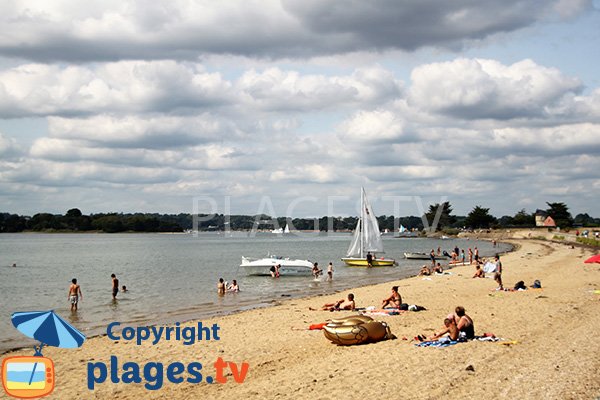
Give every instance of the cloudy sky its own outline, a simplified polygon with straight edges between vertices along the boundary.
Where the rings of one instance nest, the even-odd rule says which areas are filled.
[[[76,206],[86,214],[101,212],[191,212],[195,200],[200,210],[252,214],[262,211],[279,216],[355,215],[360,186],[364,186],[379,214],[418,215],[421,208],[447,197],[458,214],[466,214],[476,205],[486,206],[497,216],[546,207],[545,202],[567,202],[572,212],[600,216],[600,77],[600,0],[526,0],[384,1],[250,0],[225,2],[177,0],[165,1],[0,1],[0,211],[31,215],[37,212],[63,212]]]

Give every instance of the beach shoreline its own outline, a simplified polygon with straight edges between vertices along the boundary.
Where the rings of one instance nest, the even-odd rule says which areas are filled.
[[[520,246],[502,257],[505,270],[503,277],[506,287],[512,287],[517,280],[524,280],[528,286],[535,279],[541,280],[543,289],[520,292],[495,292],[493,279],[472,279],[473,266],[454,267],[451,275],[411,278],[344,290],[330,295],[285,299],[275,305],[202,320],[206,325],[219,324],[221,340],[199,342],[189,347],[173,341],[163,341],[154,346],[146,343],[139,346],[127,341],[113,341],[104,335],[89,339],[80,350],[46,349],[44,354],[54,360],[57,372],[56,398],[106,397],[131,398],[179,398],[239,396],[247,398],[338,398],[351,391],[370,396],[388,396],[400,393],[406,398],[501,398],[512,396],[527,398],[592,398],[600,395],[600,383],[594,373],[600,365],[600,350],[592,344],[594,327],[600,326],[599,302],[596,293],[600,272],[597,266],[582,263],[589,250],[548,242],[518,239],[509,241]],[[166,384],[158,391],[149,391],[141,384],[115,384],[110,381],[97,385],[93,392],[86,387],[86,365],[95,362],[107,362],[113,355],[123,362],[191,362],[199,360],[205,364],[206,374],[213,373],[212,363],[218,357],[235,362],[249,362],[249,372],[243,384]],[[398,285],[405,303],[427,306],[427,311],[404,313],[398,316],[374,317],[387,322],[398,339],[358,346],[342,347],[329,343],[321,332],[305,330],[310,324],[322,322],[329,318],[354,314],[350,312],[314,312],[307,309],[343,297],[351,291],[356,295],[358,307],[378,306],[392,285]],[[416,348],[410,339],[418,334],[429,334],[440,327],[444,316],[461,304],[473,318],[477,334],[491,332],[510,341],[510,345],[476,342],[461,344],[444,349]],[[30,355],[31,351],[19,350],[4,355]],[[187,326],[200,322],[196,320],[182,325]]]
[[[287,301],[300,300],[305,300],[333,295],[341,292],[396,282],[400,282],[417,276],[418,270],[415,270],[415,275],[410,275],[397,279],[390,279],[387,277],[382,277],[383,280],[374,284],[373,283],[359,284],[348,282],[348,285],[337,288],[328,293],[322,293],[306,295],[299,290],[295,290],[294,293],[284,297],[267,299],[254,305],[250,305],[238,310],[233,309],[224,311],[220,310],[209,312],[199,316],[185,315],[176,321],[162,317],[158,319],[149,321],[145,326],[162,326],[171,325],[177,322],[183,324],[196,322],[205,319],[217,318],[246,312],[258,309],[266,309],[280,305]],[[16,345],[18,346],[0,349],[0,357],[13,352],[24,351],[32,347],[27,345]],[[502,244],[511,246],[508,250],[500,251],[495,254],[501,255],[508,254],[514,251],[518,248],[518,244],[506,242],[501,242]],[[105,329],[100,332],[96,328],[93,333],[86,338],[89,339],[106,336]],[[444,269],[450,270],[458,267],[448,265],[448,260],[444,260],[445,262]],[[428,260],[423,260],[423,264],[428,264]]]

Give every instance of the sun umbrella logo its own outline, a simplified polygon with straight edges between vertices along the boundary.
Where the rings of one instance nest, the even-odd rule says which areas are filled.
[[[53,311],[44,312],[18,312],[13,314],[11,318],[13,324],[21,333],[40,342],[40,346],[34,346],[35,352],[34,356],[18,356],[5,358],[2,363],[2,382],[5,392],[12,397],[28,399],[46,396],[54,390],[55,384],[54,362],[49,358],[43,356],[42,351],[43,346],[51,346],[63,348],[76,348],[81,346],[85,340],[85,336],[65,321]]]

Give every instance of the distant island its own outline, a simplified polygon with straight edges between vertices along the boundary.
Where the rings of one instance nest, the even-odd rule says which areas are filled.
[[[0,233],[37,232],[102,232],[107,233],[130,232],[184,232],[193,230],[204,231],[223,231],[227,229],[235,231],[267,231],[288,225],[294,230],[303,231],[351,231],[355,229],[359,217],[340,217],[326,216],[315,218],[272,217],[264,214],[248,215],[198,214],[194,225],[194,217],[191,213],[170,214],[148,213],[102,213],[85,215],[76,207],[63,214],[39,213],[29,216],[7,213],[0,213]],[[429,210],[422,217],[414,216],[397,217],[382,215],[377,218],[381,231],[395,232],[401,226],[408,230],[422,230],[433,221],[440,206],[439,220],[436,230],[451,234],[456,233],[461,229],[477,229],[523,227],[536,227],[536,214],[542,213],[552,217],[561,228],[600,226],[600,218],[594,218],[586,214],[579,214],[572,218],[565,203],[546,203],[550,208],[532,213],[521,210],[514,215],[497,218],[489,214],[489,209],[477,206],[466,216],[457,216],[452,214],[452,208],[449,202],[430,205]]]

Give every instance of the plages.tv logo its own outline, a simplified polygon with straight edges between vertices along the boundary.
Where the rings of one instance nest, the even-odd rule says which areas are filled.
[[[42,351],[43,346],[51,346],[63,348],[76,348],[81,346],[85,340],[85,336],[65,321],[53,311],[37,311],[35,312],[17,312],[12,315],[11,320],[16,329],[26,336],[40,341],[40,346],[34,346],[35,354],[31,356],[14,356],[3,359],[2,364],[2,384],[5,392],[10,396],[25,399],[44,397],[52,393],[55,387],[55,373],[53,360],[43,356]]]

